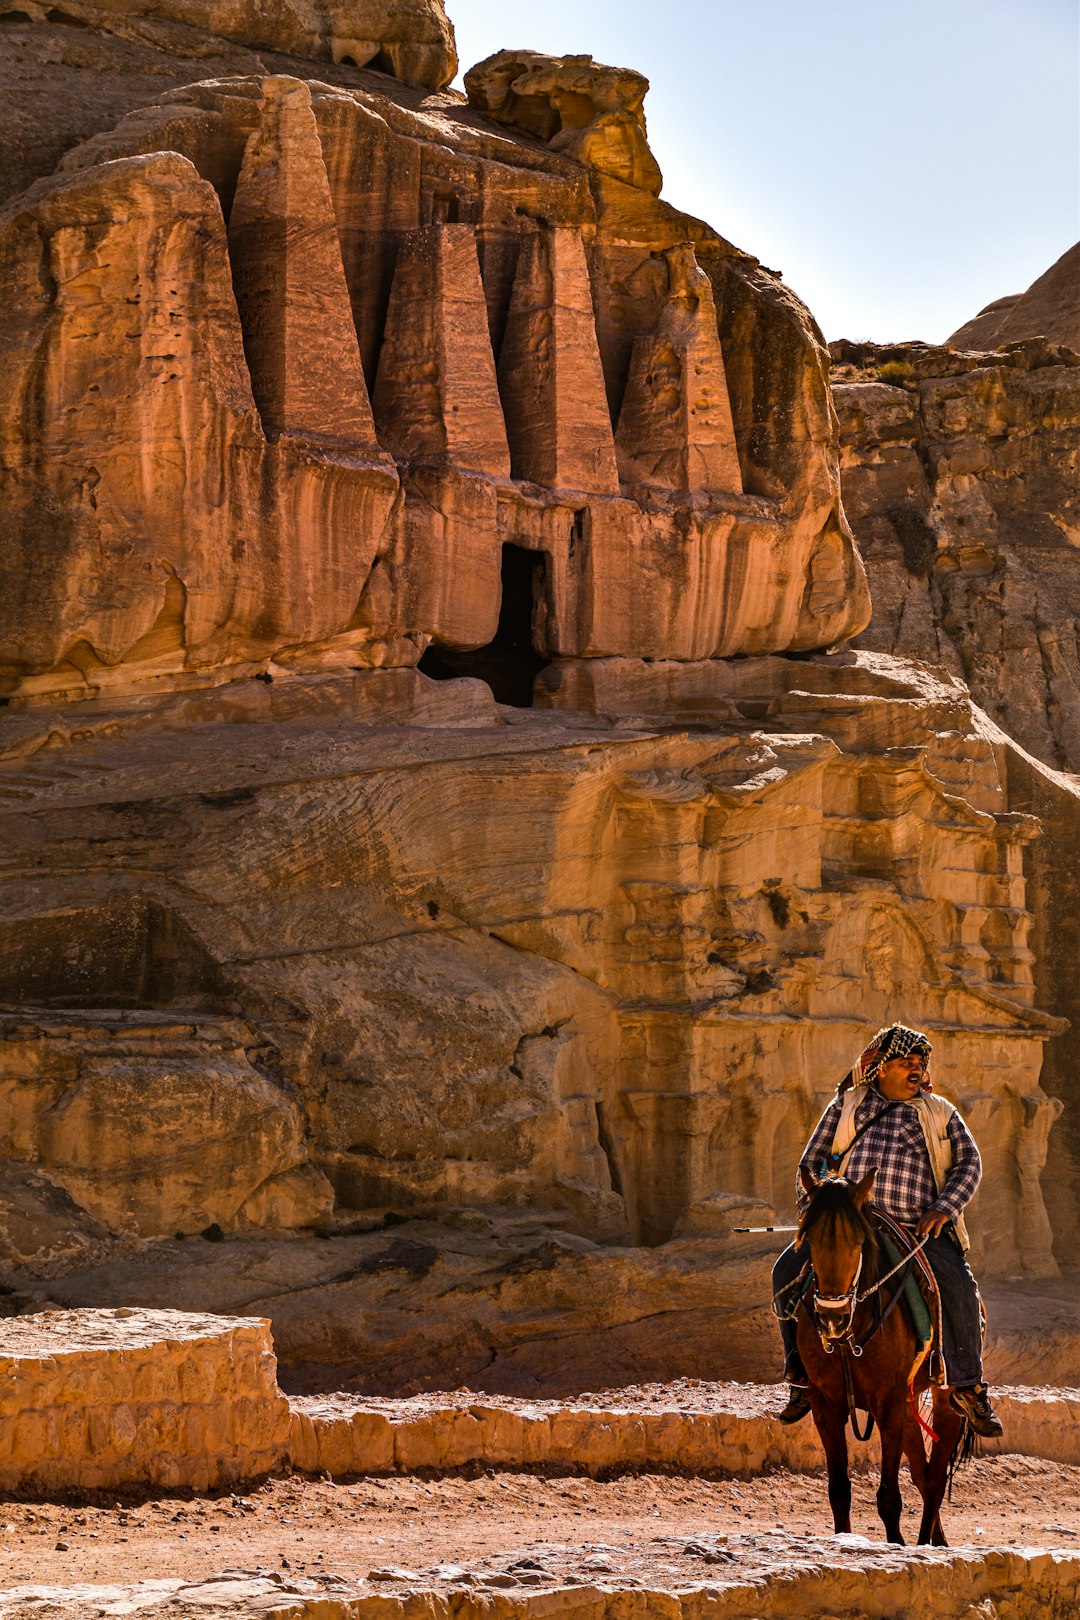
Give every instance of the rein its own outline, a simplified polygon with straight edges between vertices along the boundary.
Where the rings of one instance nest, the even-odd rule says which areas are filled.
[[[928,1233],[906,1253],[896,1265],[867,1290],[858,1296],[855,1303],[860,1305],[895,1275],[902,1270],[906,1271],[916,1256],[923,1249],[932,1234]],[[899,1296],[899,1289],[890,1304],[890,1309]],[[901,1289],[907,1280],[906,1274],[901,1281]]]
[[[815,1295],[815,1304],[830,1308],[839,1308],[850,1301],[850,1318],[847,1332],[836,1341],[857,1359],[881,1329],[901,1298],[907,1281],[907,1273],[916,1256],[925,1246],[932,1234],[928,1233],[901,1258],[901,1260],[879,1279],[862,1292],[857,1292],[857,1285],[862,1268],[863,1256],[862,1251],[849,1294],[835,1299]],[[854,1313],[857,1308],[880,1291],[898,1273],[902,1273],[900,1281],[870,1332],[860,1343],[856,1341],[854,1335]],[[822,1335],[822,1345],[826,1354],[832,1354],[836,1343],[827,1343]],[[805,1305],[805,1298],[799,1301]]]
[[[850,1424],[854,1438],[862,1443],[870,1439],[876,1422],[873,1415],[868,1411],[865,1430],[861,1433],[858,1424],[851,1366],[851,1360],[861,1358],[866,1347],[882,1329],[903,1295],[912,1263],[930,1239],[929,1231],[891,1269],[861,1292],[857,1289],[864,1261],[864,1248],[860,1249],[858,1264],[848,1293],[836,1298],[814,1295],[814,1305],[835,1309],[848,1305],[849,1314],[847,1331],[836,1341],[828,1341],[815,1320],[814,1313],[802,1291],[791,1314],[796,1315],[800,1304],[806,1309],[813,1325],[817,1328],[824,1353],[830,1355],[840,1346]],[[876,1295],[900,1272],[900,1279],[883,1310],[879,1308],[878,1318],[864,1339],[857,1341],[854,1332],[855,1314],[859,1306]]]

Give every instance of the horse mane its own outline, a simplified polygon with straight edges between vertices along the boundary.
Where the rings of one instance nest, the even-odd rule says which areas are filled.
[[[854,1184],[843,1176],[830,1176],[820,1183],[802,1214],[793,1245],[800,1249],[811,1230],[827,1224],[826,1237],[830,1237],[838,1225],[849,1225],[860,1234],[870,1280],[879,1272],[880,1247],[876,1230],[865,1209],[856,1206],[853,1197]]]

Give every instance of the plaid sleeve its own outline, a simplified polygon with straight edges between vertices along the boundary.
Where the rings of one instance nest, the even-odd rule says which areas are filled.
[[[842,1109],[842,1102],[838,1099],[830,1103],[817,1123],[800,1160],[799,1170],[805,1165],[817,1177],[824,1173],[826,1156],[830,1152]],[[796,1180],[796,1202],[799,1206],[807,1200],[797,1173]]]
[[[930,1208],[946,1213],[953,1221],[959,1216],[978,1188],[982,1174],[981,1158],[976,1144],[958,1110],[954,1110],[947,1128],[947,1134],[952,1147],[953,1163],[944,1187]]]

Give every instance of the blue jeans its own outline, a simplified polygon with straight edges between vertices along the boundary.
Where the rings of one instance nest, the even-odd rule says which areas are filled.
[[[976,1283],[951,1224],[938,1237],[930,1238],[923,1251],[933,1272],[940,1293],[944,1358],[950,1385],[963,1388],[982,1381],[981,1320]],[[781,1319],[780,1326],[785,1355],[784,1376],[790,1383],[806,1384],[806,1374],[796,1345],[797,1319]],[[774,1293],[792,1283],[802,1268],[807,1253],[790,1246],[778,1258],[773,1268],[772,1285]],[[777,1300],[778,1308],[786,1308],[785,1300]]]

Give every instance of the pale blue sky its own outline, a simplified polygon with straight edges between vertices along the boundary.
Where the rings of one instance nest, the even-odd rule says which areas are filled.
[[[664,196],[779,271],[813,310],[828,337],[939,341],[995,297],[1023,290],[1080,235],[1080,0],[711,0],[509,0],[447,0],[464,69],[497,49],[527,47],[557,54],[589,52],[599,61],[638,68],[652,80],[645,106],[651,146],[665,174]]]

